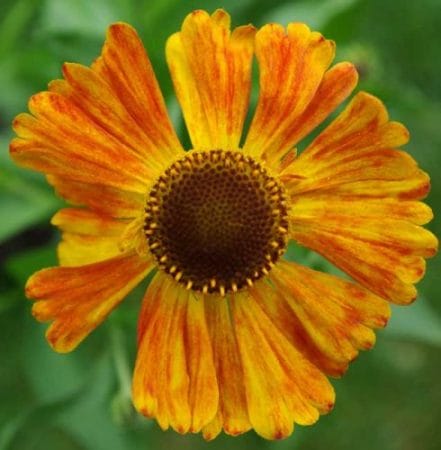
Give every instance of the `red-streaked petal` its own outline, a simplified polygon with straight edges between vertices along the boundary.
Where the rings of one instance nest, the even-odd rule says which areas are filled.
[[[368,199],[385,199],[389,197],[401,200],[419,200],[426,197],[430,189],[430,177],[424,172],[419,170],[409,175],[407,178],[399,180],[369,180],[355,181],[322,188],[317,192],[325,194],[329,192],[329,195],[337,195],[341,198],[349,199],[354,198],[365,200]],[[293,188],[296,197],[298,187],[295,183],[284,183],[289,187]],[[314,187],[311,183],[310,187]]]
[[[388,113],[380,100],[373,96],[364,92],[360,92],[356,95],[345,109],[305,150],[296,160],[285,169],[283,177],[287,180],[298,178],[298,192],[307,190],[301,184],[311,184],[313,180],[317,184],[309,188],[323,187],[323,178],[328,177],[329,181],[325,186],[351,181],[357,181],[370,179],[389,180],[405,179],[417,170],[416,164],[410,156],[402,152],[389,150],[408,143],[409,133],[401,123],[389,121]],[[367,163],[370,170],[362,171]]]
[[[258,434],[269,439],[278,439],[291,435],[294,422],[305,425],[315,423],[320,413],[328,412],[334,404],[334,392],[326,377],[289,342],[265,314],[252,295],[241,293],[232,298],[232,312],[236,334],[244,371],[244,381],[250,422]]]
[[[169,276],[162,273],[156,275],[145,296],[139,321],[138,334],[138,352],[133,383],[133,395],[135,407],[143,414],[150,417],[156,417],[160,426],[164,429],[170,427],[181,433],[190,432],[199,432],[207,423],[211,422],[218,408],[218,389],[212,351],[204,311],[205,302],[180,286]]]
[[[230,19],[227,13],[219,9],[211,16],[204,11],[197,10],[187,16],[183,23],[181,31],[171,36],[167,43],[166,54],[174,85],[194,148],[199,149],[214,149],[219,148],[232,150],[238,147],[248,106],[251,81],[251,65],[253,53],[253,41],[255,30],[251,25],[238,27],[230,34]]]
[[[219,401],[219,394],[218,385],[212,350],[212,346],[207,326],[205,314],[205,303],[203,297],[188,292],[187,318],[186,329],[186,350],[188,369],[190,378],[189,397],[189,402],[192,414],[192,423],[190,429],[191,432],[197,433],[206,425],[211,422],[218,409]]]
[[[300,136],[325,118],[350,92],[355,85],[356,73],[352,66],[340,66],[324,78],[325,72],[334,58],[335,47],[333,42],[325,39],[318,32],[311,32],[306,25],[298,23],[290,23],[286,30],[280,25],[270,24],[261,28],[256,35],[256,55],[259,63],[260,81],[260,90],[257,108],[244,147],[244,151],[254,157],[260,157],[272,164],[277,162],[295,143],[296,132]],[[307,106],[312,103],[310,111]],[[319,93],[321,102],[319,106]]]
[[[34,274],[28,281],[26,285],[26,296],[35,301],[32,312],[38,321],[53,321],[45,334],[51,346],[58,352],[68,352],[74,349],[89,333],[95,329],[139,282],[148,274],[153,267],[152,261],[130,254],[104,261],[79,267],[59,267],[44,269]]]
[[[106,81],[93,70],[80,64],[66,63],[63,67],[63,74],[66,80],[55,80],[49,86],[50,90],[61,95],[73,103],[89,117],[110,135],[139,156],[145,165],[155,172],[168,165],[170,160],[182,150],[177,140],[174,148],[158,148],[152,137],[148,135],[144,125],[137,123],[127,110],[123,102],[119,99]],[[167,117],[165,117],[167,127],[171,136],[175,136]],[[157,142],[158,146],[166,146],[165,142]],[[160,128],[162,124],[159,120],[155,127]]]
[[[330,375],[339,376],[344,373],[348,365],[358,354],[358,349],[370,349],[376,340],[371,328],[385,327],[390,315],[390,310],[387,302],[361,286],[331,275],[318,272],[290,262],[279,262],[270,273],[271,285],[264,280],[253,288],[253,296],[272,321],[297,349],[321,370]]]
[[[295,197],[293,201],[291,212],[296,219],[296,221],[307,220],[311,218],[320,218],[324,221],[330,219],[331,221],[337,218],[343,220],[346,216],[349,219],[356,217],[360,218],[371,219],[382,217],[395,220],[405,220],[417,225],[422,225],[427,223],[432,220],[433,216],[431,208],[422,202],[404,200],[398,201],[394,198],[384,198],[380,199],[372,198],[358,198],[355,194],[351,197],[340,194],[318,192],[306,193]]]
[[[418,226],[432,220],[431,209],[417,201],[426,195],[430,186],[427,175],[419,169],[413,158],[404,152],[393,148],[407,143],[408,131],[399,123],[390,121],[385,107],[377,98],[365,93],[358,93],[346,108],[312,143],[298,158],[285,167],[281,177],[291,201],[290,218],[290,236],[298,242],[318,252],[375,293],[396,303],[407,304],[416,298],[416,288],[412,285],[423,277],[425,266],[424,258],[432,256],[437,250],[437,239],[428,231]]]
[[[92,67],[108,82],[115,94],[123,104],[134,121],[142,130],[151,143],[145,150],[156,149],[155,154],[159,153],[170,158],[175,156],[182,149],[169,118],[162,94],[146,52],[140,39],[133,27],[124,23],[117,23],[109,27],[105,44],[101,56]]]
[[[88,69],[77,66],[66,67],[66,79],[73,89],[72,98],[107,129],[109,129],[124,142],[130,143],[143,156],[148,164],[153,160],[166,162],[177,155],[182,149],[172,125],[161,92],[146,51],[135,29],[126,23],[115,23],[109,27],[101,55],[92,66],[92,71],[99,75],[95,78]],[[108,86],[103,86],[101,80]]]
[[[57,212],[52,219],[51,223],[61,229],[62,231],[79,234],[84,234],[96,236],[118,237],[123,231],[127,224],[127,221],[118,221],[109,216],[101,215],[87,209],[75,208],[66,208]]]
[[[354,65],[347,62],[343,62],[337,64],[325,72],[322,80],[312,100],[304,111],[288,128],[284,143],[275,154],[282,153],[290,146],[294,146],[327,118],[350,94],[356,86],[358,79],[358,75]]]
[[[321,194],[317,191],[299,196],[294,202],[291,214],[291,236],[300,243],[319,252],[360,282],[379,295],[398,303],[407,303],[415,299],[416,291],[412,285],[420,280],[424,274],[425,268],[424,258],[432,256],[437,249],[437,240],[430,232],[418,226],[432,220],[432,210],[422,202],[399,200],[392,198],[373,199],[369,198],[358,198],[355,194],[349,197],[339,195]]]
[[[189,379],[187,368],[185,341],[185,330],[187,303],[187,297],[183,298],[182,293],[165,275],[157,274],[149,286],[145,296],[139,318],[138,333],[138,353],[135,367],[133,383],[133,398],[134,404],[138,411],[149,417],[155,417],[162,428],[166,429],[171,425],[173,429],[181,433],[188,432],[191,425],[191,413],[188,401]]]
[[[242,434],[251,428],[248,416],[247,404],[245,395],[244,376],[233,324],[227,299],[211,295],[205,297],[207,322],[210,332],[219,387],[219,408],[216,419],[202,430],[207,441],[213,439],[223,428],[226,433],[232,435]]]
[[[88,183],[109,185],[115,188],[143,193],[146,191],[149,182],[154,174],[143,163],[139,156],[104,130],[72,102],[59,94],[52,92],[43,92],[30,97],[29,108],[33,115],[21,114],[14,119],[13,127],[19,137],[11,142],[11,157],[19,164],[32,169],[74,180]]]
[[[379,148],[359,149],[355,147],[347,152],[343,151],[335,155],[324,156],[322,160],[309,161],[304,165],[301,156],[288,167],[282,177],[292,196],[296,196],[302,193],[323,190],[328,190],[345,184],[362,181],[376,180],[381,181],[395,181],[402,180],[406,183],[415,179],[420,179],[423,175],[412,157],[403,151],[386,148],[381,148],[381,143]]]
[[[20,165],[43,172],[67,183],[80,183],[129,192],[129,198],[137,193],[145,194],[149,185],[159,174],[183,150],[171,125],[160,90],[144,48],[135,30],[127,24],[118,23],[109,27],[102,54],[91,68],[76,64],[66,63],[63,68],[64,80],[56,80],[50,83],[50,92],[42,92],[30,98],[29,109],[32,114],[21,114],[16,117],[13,125],[18,137],[11,142],[11,156]],[[74,195],[78,203],[87,204],[88,200],[81,189]]]
[[[375,220],[343,217],[339,219],[328,219],[324,221],[321,217],[311,218],[307,220],[297,220],[293,218],[291,224],[291,235],[293,239],[305,246],[316,251],[375,293],[395,303],[408,304],[416,298],[416,288],[412,285],[420,280],[424,274],[425,268],[424,258],[432,256],[436,253],[438,244],[437,240],[433,234],[422,228],[408,222],[381,217]]]
[[[98,213],[116,218],[129,219],[137,217],[143,209],[145,205],[145,195],[139,193],[115,188],[102,184],[94,184],[78,182],[54,176],[48,175],[47,180],[55,189],[59,195],[65,199],[70,203],[77,206],[86,206]]]

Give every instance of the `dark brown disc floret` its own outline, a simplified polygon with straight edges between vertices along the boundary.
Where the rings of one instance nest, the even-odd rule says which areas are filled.
[[[252,286],[253,282],[267,274],[286,248],[288,225],[286,204],[283,189],[279,182],[252,158],[235,151],[212,150],[203,152],[193,151],[171,165],[159,178],[149,193],[145,209],[145,231],[150,250],[155,257],[160,268],[188,288],[205,293],[219,293],[223,295],[230,291],[234,292],[246,286]]]

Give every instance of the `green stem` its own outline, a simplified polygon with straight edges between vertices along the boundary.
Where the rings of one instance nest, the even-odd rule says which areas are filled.
[[[110,328],[110,332],[112,355],[118,380],[120,392],[124,398],[131,398],[131,375],[129,367],[128,357],[126,349],[124,336],[122,330],[117,326],[112,324]]]

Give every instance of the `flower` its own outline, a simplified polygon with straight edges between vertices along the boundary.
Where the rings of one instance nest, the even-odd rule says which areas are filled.
[[[29,278],[25,294],[35,301],[32,312],[38,320],[51,322],[46,337],[55,351],[70,352],[117,307],[127,294],[154,269],[158,269],[143,299],[138,328],[138,351],[133,380],[133,402],[141,413],[181,433],[200,432],[210,440],[222,431],[234,435],[253,429],[264,438],[275,439],[291,435],[294,423],[310,425],[334,406],[334,391],[326,376],[341,376],[361,349],[371,349],[376,338],[372,329],[385,326],[390,314],[389,303],[410,304],[416,297],[415,283],[424,275],[425,259],[437,251],[437,239],[421,226],[432,219],[431,209],[420,201],[429,192],[429,179],[410,156],[398,148],[408,141],[408,130],[399,123],[390,121],[382,101],[364,92],[357,93],[342,112],[296,158],[295,145],[324,121],[350,94],[358,82],[355,67],[346,61],[330,67],[334,57],[334,43],[300,23],[266,25],[257,31],[250,24],[230,31],[230,17],[221,9],[211,15],[197,10],[185,18],[181,31],[169,37],[165,54],[193,147],[186,153],[175,134],[147,55],[134,29],[123,22],[110,26],[101,56],[89,68],[76,64],[64,64],[64,79],[51,82],[48,91],[35,94],[29,101],[30,114],[18,114],[13,125],[18,136],[10,143],[11,156],[18,164],[45,173],[58,194],[74,206],[59,211],[51,222],[63,231],[58,250],[60,266],[39,271]],[[354,281],[319,272],[282,258],[290,239],[319,253],[349,275]],[[252,58],[255,53],[259,65],[260,93],[250,128],[241,144],[250,95]]]

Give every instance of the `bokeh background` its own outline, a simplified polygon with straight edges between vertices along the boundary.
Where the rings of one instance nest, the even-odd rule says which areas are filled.
[[[155,423],[134,413],[130,401],[130,382],[135,353],[136,318],[145,283],[132,294],[119,310],[72,354],[58,355],[50,350],[44,339],[45,326],[35,322],[30,316],[30,304],[24,297],[23,286],[28,276],[37,269],[56,264],[55,250],[59,235],[49,224],[50,217],[62,204],[41,176],[15,167],[8,158],[8,142],[11,137],[10,123],[14,115],[25,110],[29,95],[46,88],[48,81],[59,77],[61,64],[66,60],[89,64],[99,54],[107,24],[122,19],[136,26],[149,52],[173,119],[184,141],[188,143],[164,59],[164,46],[167,36],[178,29],[186,13],[196,8],[214,9],[222,6],[232,14],[234,24],[303,21],[337,41],[337,60],[347,59],[357,63],[361,76],[360,88],[382,97],[393,119],[405,122],[413,138],[406,148],[432,176],[433,184],[428,203],[440,213],[441,197],[441,10],[439,0],[309,0],[298,1],[226,0],[222,1],[142,0],[0,0],[0,450],[113,450],[152,449],[318,449],[439,450],[441,446],[441,354],[440,258],[429,261],[426,278],[419,285],[420,297],[413,306],[394,310],[389,327],[378,333],[377,345],[372,352],[361,354],[343,379],[333,381],[338,395],[335,410],[312,427],[298,427],[292,438],[279,442],[267,442],[251,432],[236,439],[222,435],[213,443],[205,443],[200,436],[180,436],[173,432],[162,432]],[[289,256],[310,266],[328,271],[336,271],[319,257],[293,246]],[[441,222],[439,217],[429,227],[440,237]]]

